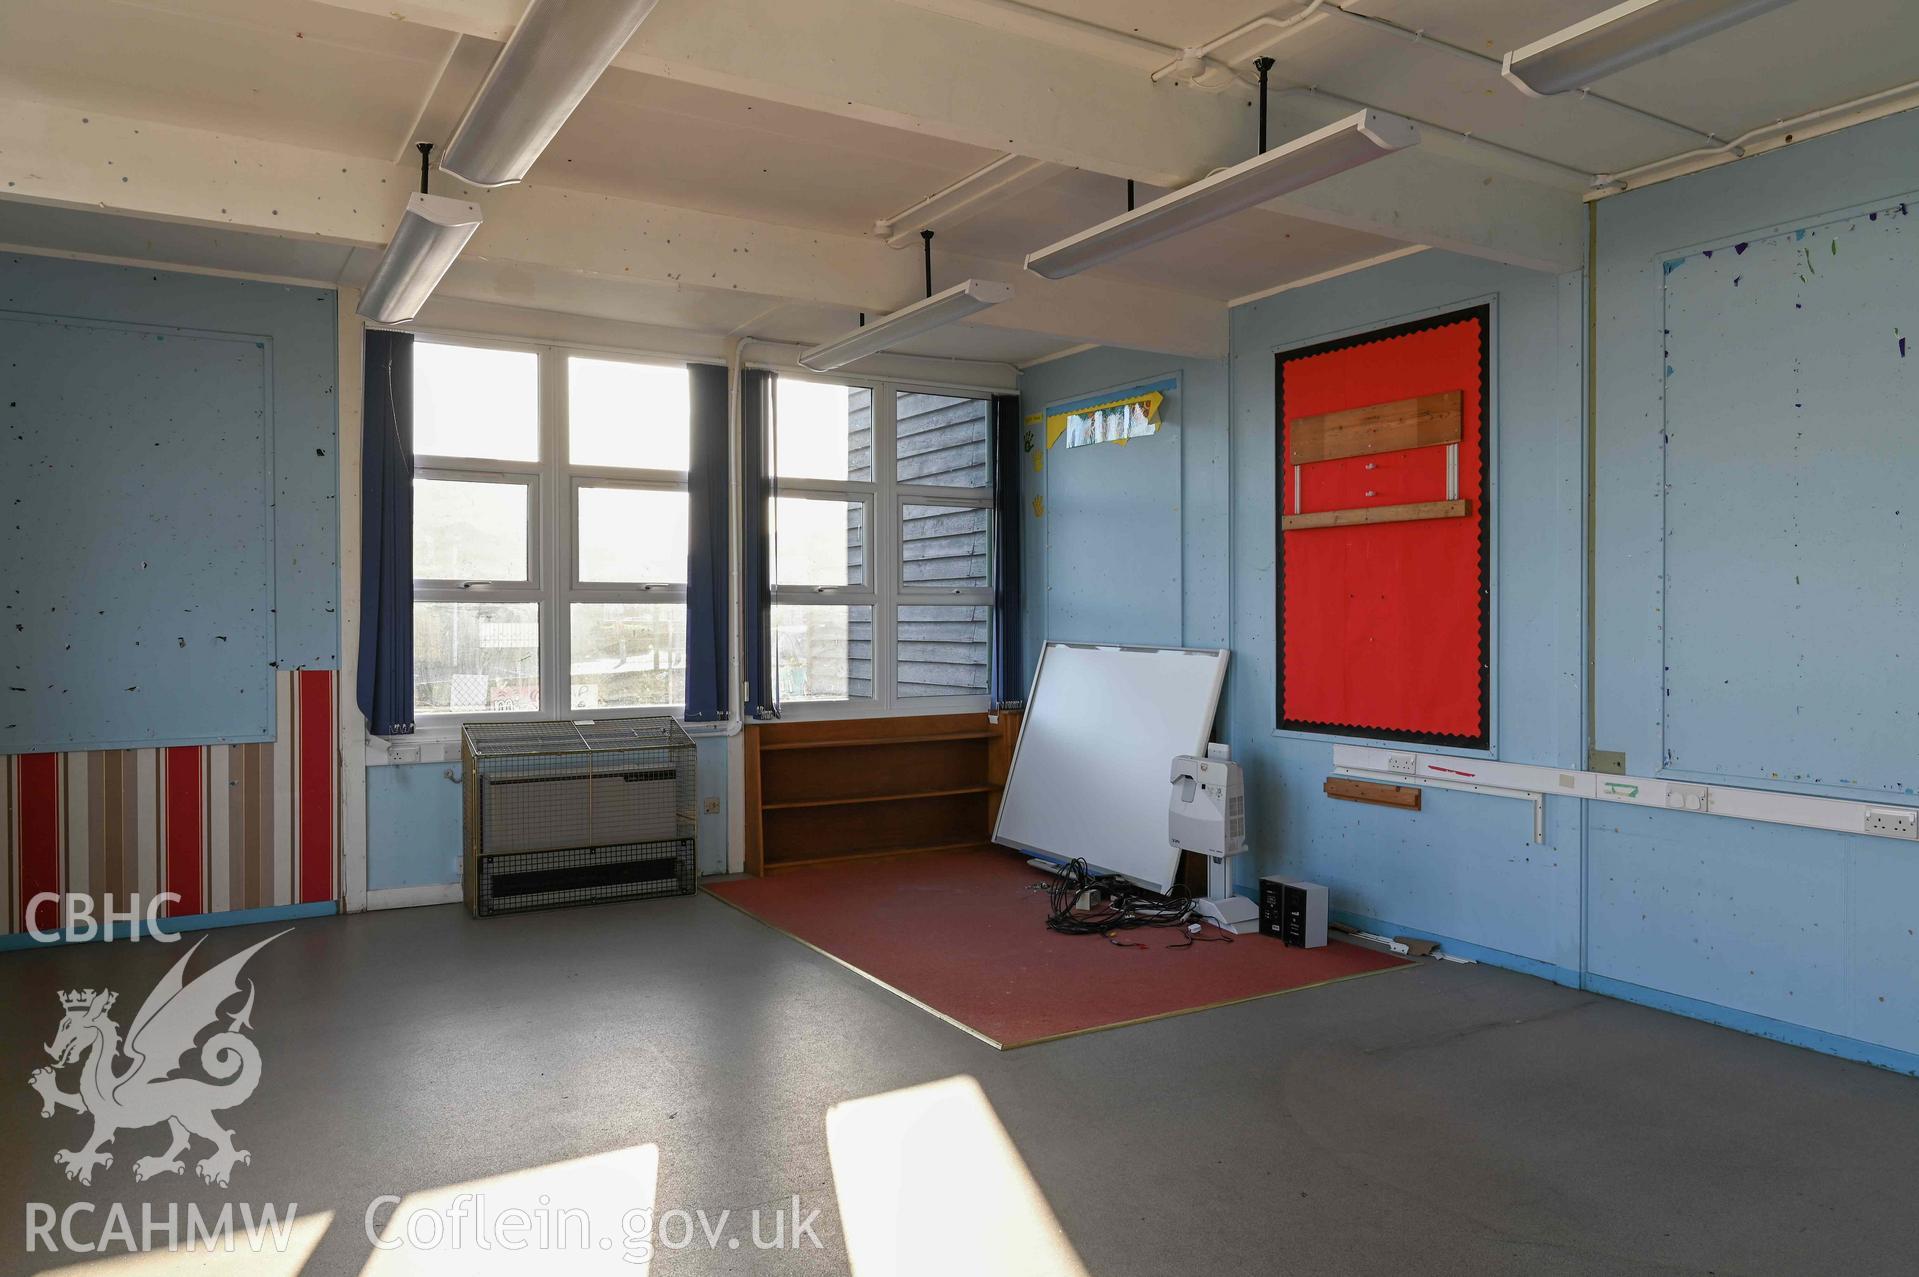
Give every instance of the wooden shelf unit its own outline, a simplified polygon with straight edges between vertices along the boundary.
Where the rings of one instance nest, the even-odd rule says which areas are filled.
[[[745,730],[746,870],[754,875],[805,865],[952,849],[988,843],[1019,727],[1017,711],[990,721],[985,713],[749,724]]]

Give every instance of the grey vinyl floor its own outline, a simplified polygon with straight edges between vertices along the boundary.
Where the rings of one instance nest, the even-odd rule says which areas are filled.
[[[133,1164],[167,1144],[165,1126],[121,1131],[89,1186],[68,1179],[53,1154],[83,1142],[88,1119],[64,1109],[45,1119],[29,1083],[61,1021],[61,989],[114,989],[122,1028],[187,945],[123,942],[0,954],[0,1272],[37,1272],[71,1263],[102,1277],[175,1271],[144,1260],[125,1268],[27,1245],[34,1206],[61,1212],[82,1201],[75,1239],[97,1239],[109,1204],[297,1203],[301,1217],[332,1216],[291,1269],[245,1254],[207,1272],[386,1273],[363,1223],[370,1202],[643,1148],[651,1159],[653,1212],[770,1209],[801,1199],[821,1245],[654,1247],[652,1273],[837,1273],[849,1270],[849,1221],[868,1229],[873,1208],[841,1202],[826,1117],[833,1107],[936,1083],[972,1087],[1011,1142],[1009,1175],[1029,1175],[1066,1254],[1090,1273],[1886,1273],[1919,1271],[1919,1081],[1485,967],[1438,964],[1001,1054],[744,915],[703,896],[476,922],[453,906],[297,922],[249,962],[261,1080],[251,1099],[219,1116],[250,1155],[225,1189],[201,1183],[192,1169],[135,1182]],[[914,1226],[944,1259],[912,1268],[967,1271],[963,1258],[1001,1227],[977,1167],[944,1204],[917,1203]],[[585,1272],[587,1258],[528,1252],[491,1258],[498,1271]],[[196,971],[233,955],[272,928],[206,932]],[[405,1271],[479,1272],[471,1262],[421,1251]]]

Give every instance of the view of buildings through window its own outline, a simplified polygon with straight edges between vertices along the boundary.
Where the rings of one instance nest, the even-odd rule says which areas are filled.
[[[685,695],[690,422],[686,368],[563,350],[422,339],[415,346],[415,708],[417,717],[683,708]],[[782,702],[846,702],[881,709],[945,699],[956,705],[985,696],[990,645],[990,400],[880,384],[850,385],[782,376],[775,383],[771,649]]]
[[[582,710],[663,708],[679,713],[685,698],[685,593],[689,516],[686,475],[691,438],[686,368],[607,358],[551,349],[530,350],[423,341],[415,345],[415,716],[505,713],[560,715]]]
[[[782,702],[861,701],[898,704],[935,697],[984,697],[990,646],[990,400],[881,386],[852,386],[783,377],[776,384],[776,405],[773,650]]]

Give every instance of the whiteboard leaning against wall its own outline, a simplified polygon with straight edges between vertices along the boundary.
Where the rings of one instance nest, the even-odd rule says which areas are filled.
[[[1125,875],[1156,891],[1171,887],[1180,857],[1167,834],[1167,790],[1173,757],[1205,754],[1229,661],[1226,650],[1134,647],[1050,642],[1043,647],[993,835],[996,843],[1063,858],[1082,858],[1096,868]]]

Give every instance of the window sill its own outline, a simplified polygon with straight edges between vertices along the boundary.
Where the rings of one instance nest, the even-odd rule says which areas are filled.
[[[410,735],[386,737],[368,734],[364,737],[365,763],[368,767],[422,763],[458,763],[462,756],[462,729],[467,722],[526,721],[545,721],[539,715],[484,716],[471,719],[449,718],[443,721],[430,721]],[[694,740],[727,735],[730,723],[686,723],[680,715],[663,710],[631,709],[588,715],[570,716],[568,721],[589,721],[622,718],[673,717]]]
[[[779,719],[747,720],[760,723],[830,720],[904,718],[961,713],[987,713],[991,707],[989,697],[932,698],[909,705],[886,707],[861,702],[841,701],[788,702],[782,706]]]

